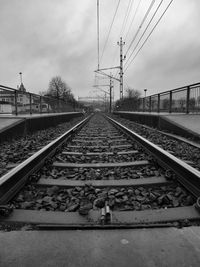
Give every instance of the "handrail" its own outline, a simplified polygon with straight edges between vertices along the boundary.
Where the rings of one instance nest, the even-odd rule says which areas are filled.
[[[32,114],[33,112],[38,113],[61,112],[72,111],[76,111],[76,108],[75,103],[67,102],[63,99],[61,98],[48,95],[41,96],[41,95],[29,92],[24,92],[14,88],[8,86],[2,85],[0,85],[0,97],[1,105],[5,104],[4,105],[4,107],[0,109],[0,113],[7,114],[15,113],[16,116],[20,113],[26,113]],[[25,95],[21,101],[20,98],[21,95]],[[47,105],[45,106],[47,107],[42,107],[43,104]],[[9,107],[5,107],[5,105],[10,105]],[[33,106],[37,104],[37,108]],[[38,98],[37,100],[36,102],[36,98]],[[24,108],[19,108],[22,107]]]
[[[184,86],[176,88],[162,92],[158,93],[161,95],[162,94],[166,94],[171,92],[169,91],[174,91],[172,92],[178,91],[182,89],[184,90],[185,89],[188,87],[191,87],[199,85],[200,87],[200,82],[196,83]],[[149,95],[152,96],[156,96],[159,94],[152,94],[154,95]],[[146,98],[144,97],[140,99]]]
[[[116,110],[121,111],[131,111],[150,112],[154,112],[185,113],[187,114],[192,112],[195,113],[200,113],[200,82],[180,87],[170,90],[147,96],[146,97],[142,97],[137,100],[126,98],[120,101]]]

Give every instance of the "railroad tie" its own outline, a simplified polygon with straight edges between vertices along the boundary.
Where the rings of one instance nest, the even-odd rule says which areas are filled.
[[[103,187],[136,187],[143,186],[150,187],[148,186],[166,185],[172,183],[172,181],[168,181],[164,176],[161,176],[157,177],[153,177],[137,179],[132,179],[124,180],[126,179],[114,180],[90,180],[86,181],[69,179],[65,180],[60,179],[42,178],[34,185],[39,186],[55,186],[71,188],[72,187],[83,187],[87,185],[88,185],[99,188]]]
[[[108,163],[81,163],[83,164],[75,163],[70,163],[54,162],[53,165],[54,167],[65,168],[107,168],[124,167],[133,167],[144,166],[150,164],[150,162],[146,160],[141,160],[143,161],[126,162]]]
[[[105,141],[103,140],[96,140],[98,139],[93,140],[89,139],[91,140],[79,139],[73,139],[72,142],[76,142],[87,143],[101,143]],[[123,142],[128,140],[126,139],[116,139],[112,140],[108,140],[108,142]]]
[[[94,149],[99,148],[108,148],[106,149],[110,148],[113,149],[117,148],[121,149],[119,148],[131,148],[132,146],[132,144],[128,144],[124,145],[120,145],[110,146],[111,147],[107,146],[86,146],[93,149],[94,147]],[[83,147],[80,145],[81,146],[77,145],[69,145],[66,147],[70,148],[74,148],[79,149]]]
[[[105,155],[110,156],[111,154],[111,156],[115,154],[115,153],[111,152],[89,152],[85,153],[79,152],[67,151],[62,152],[63,155],[80,156],[84,155],[85,156],[101,156]],[[137,154],[140,152],[137,150],[130,150],[128,151],[120,151],[116,152],[116,156],[117,155],[126,155]]]

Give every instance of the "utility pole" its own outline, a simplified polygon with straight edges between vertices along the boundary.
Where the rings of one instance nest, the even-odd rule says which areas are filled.
[[[22,84],[22,72],[19,73],[20,77],[20,84]]]
[[[112,87],[113,89],[112,80],[112,75],[110,78],[110,104],[109,111],[111,114],[112,110]]]
[[[98,61],[98,71],[100,67],[99,52],[99,0],[97,0],[97,47]]]
[[[113,85],[112,76],[110,73],[110,82],[109,84],[99,85],[95,85],[92,87],[97,87],[99,89],[103,92],[105,93],[105,109],[106,111],[107,102],[106,104],[107,100],[106,94],[110,95],[109,96],[108,98],[109,102],[109,111],[111,114],[112,108],[112,91]],[[100,88],[99,86],[109,86],[109,92],[106,91]]]
[[[144,89],[145,95],[145,99],[146,97],[146,95],[147,89]]]
[[[123,99],[123,60],[126,58],[124,57],[123,56],[123,45],[125,45],[125,42],[122,41],[122,37],[120,37],[120,42],[116,43],[120,46],[120,74],[119,72],[120,76],[120,99]]]

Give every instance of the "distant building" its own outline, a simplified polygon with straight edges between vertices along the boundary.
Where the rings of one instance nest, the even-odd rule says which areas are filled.
[[[10,106],[12,110],[11,112],[14,112],[15,110],[15,95],[14,91],[10,91],[5,89],[0,89],[0,100],[1,106],[0,113],[6,113],[3,111],[6,111],[7,113],[8,109],[10,114]],[[30,111],[30,94],[26,92],[26,90],[23,84],[22,82],[18,90],[17,91],[17,108],[19,113],[26,113]],[[38,97],[32,97],[31,100],[31,110],[34,112],[40,112],[40,98]],[[47,106],[49,105],[43,102],[41,107],[43,112],[47,112],[48,108],[50,111],[50,107]],[[8,106],[8,105],[10,105],[9,109]]]
[[[12,114],[12,105],[8,103],[0,102],[0,113],[3,114]]]
[[[19,91],[22,92],[26,92],[26,90],[23,84],[22,82],[19,88]]]
[[[18,91],[17,96],[17,104],[21,104],[23,105],[30,104],[30,98],[29,94],[26,93],[26,90],[22,82],[21,84]],[[15,105],[15,98],[14,91],[11,91],[3,89],[3,90],[0,91],[0,102],[11,103],[9,104]],[[22,94],[19,93],[21,92]],[[32,102],[33,104],[33,99]]]

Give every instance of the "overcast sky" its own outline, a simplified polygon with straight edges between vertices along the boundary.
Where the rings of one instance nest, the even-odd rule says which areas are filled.
[[[97,45],[96,0],[0,0],[0,84],[16,88],[19,83],[19,72],[23,72],[23,82],[28,91],[36,93],[47,90],[50,79],[54,76],[60,75],[68,84],[76,97],[81,96],[95,95],[93,86],[95,76],[94,71],[97,67]],[[133,62],[129,66],[124,75],[125,89],[127,85],[138,90],[148,89],[147,93],[152,94],[182,86],[200,81],[200,0],[174,0],[161,21]],[[100,0],[100,68],[104,68],[119,65],[119,46],[117,45],[128,5],[132,0],[121,0],[120,5],[106,46],[102,57],[102,52],[109,29],[117,4],[118,0]],[[125,39],[126,43],[123,48],[125,53],[137,31],[140,24],[152,0],[133,0],[133,5],[121,36]],[[115,97],[119,97],[119,84],[115,82]],[[156,18],[167,5],[171,0],[164,0],[162,7]],[[148,19],[152,15],[160,0],[156,0]],[[140,36],[139,33],[129,52],[131,53]],[[129,27],[139,3],[140,3],[131,28]],[[99,83],[109,84],[107,80],[103,80]],[[124,63],[125,65],[128,58],[129,53]],[[142,31],[147,24],[148,18]]]

